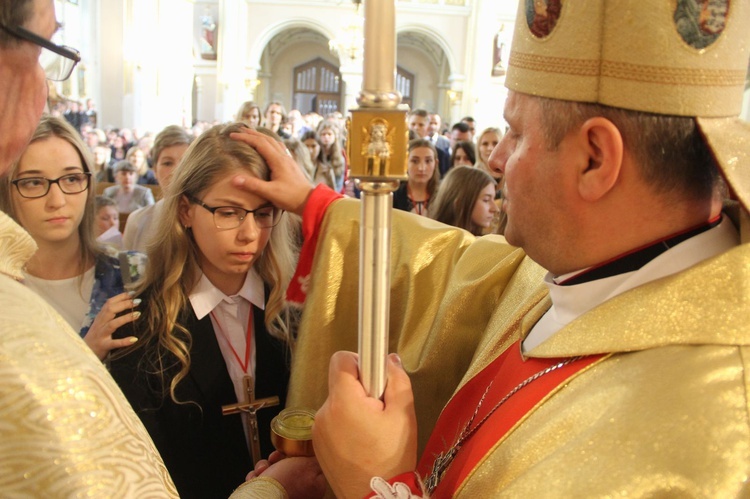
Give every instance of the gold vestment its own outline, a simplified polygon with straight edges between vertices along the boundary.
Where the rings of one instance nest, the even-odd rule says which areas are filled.
[[[530,353],[533,357],[559,357],[600,353],[616,353],[570,380],[523,418],[469,475],[456,495],[466,497],[500,497],[655,495],[666,494],[716,497],[748,494],[745,482],[750,473],[750,423],[746,375],[750,338],[750,245],[742,245],[679,273],[625,292],[578,318]],[[394,212],[393,223],[390,351],[398,352],[413,384],[421,450],[441,410],[457,387],[478,372],[516,339],[524,336],[550,305],[542,278],[546,271],[497,236],[477,238],[421,217]],[[334,350],[357,350],[357,294],[359,230],[359,204],[347,199],[330,205],[322,227],[292,371],[288,405],[318,408],[326,398],[328,361]]]
[[[81,339],[51,306],[19,282],[22,267],[35,251],[36,245],[29,235],[6,215],[0,211],[0,362],[0,495],[11,497],[95,497],[144,498],[177,497],[177,492],[159,454],[144,427],[103,365]]]

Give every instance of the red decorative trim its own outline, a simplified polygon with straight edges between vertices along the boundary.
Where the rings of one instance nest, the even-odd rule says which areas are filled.
[[[309,280],[321,227],[326,211],[331,203],[343,197],[326,186],[319,184],[311,193],[304,209],[302,220],[302,227],[304,243],[301,249],[296,270],[287,290],[286,297],[288,302],[302,304],[306,299]]]

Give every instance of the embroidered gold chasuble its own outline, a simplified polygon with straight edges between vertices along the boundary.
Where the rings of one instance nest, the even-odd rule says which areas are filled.
[[[604,353],[614,354],[573,378],[534,408],[468,474],[456,493],[457,497],[557,497],[619,495],[737,496],[750,493],[745,482],[750,473],[750,422],[746,376],[750,341],[750,245],[745,244],[678,274],[633,289],[588,312],[528,354],[534,357],[559,357]],[[512,342],[525,335],[550,306],[542,279],[545,271],[499,237],[476,238],[426,219],[396,212],[393,234],[390,350],[398,352],[412,381],[418,415],[420,453],[441,410],[456,388],[484,368]],[[292,372],[289,405],[318,408],[325,399],[328,361],[333,351],[357,349],[357,301],[359,204],[344,199],[330,206],[321,231]],[[456,435],[445,435],[448,446]]]
[[[103,365],[57,312],[29,289],[15,280],[22,277],[21,269],[36,249],[35,243],[27,233],[5,214],[0,212],[0,345],[0,480],[0,495],[10,497],[95,497],[150,498],[177,497],[177,491],[150,437],[118,387]]]

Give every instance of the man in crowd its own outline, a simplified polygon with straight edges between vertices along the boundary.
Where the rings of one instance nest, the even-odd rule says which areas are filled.
[[[453,125],[451,129],[450,142],[450,147],[452,151],[458,142],[463,141],[473,142],[473,136],[470,130],[469,125],[463,122],[458,122]]]
[[[473,117],[469,116],[465,116],[467,117],[462,118],[460,122],[466,124],[470,135],[468,139],[469,141],[473,141],[474,139],[476,128],[476,123]]]
[[[316,455],[338,497],[410,497],[530,497],[681,496],[736,497],[748,494],[750,427],[747,377],[750,340],[750,245],[739,243],[738,222],[722,211],[722,173],[740,205],[739,220],[746,231],[750,198],[749,126],[735,119],[741,107],[750,42],[743,20],[750,17],[750,1],[717,2],[708,21],[723,31],[709,48],[691,46],[675,26],[670,3],[645,5],[638,0],[562,2],[562,14],[546,34],[532,31],[521,1],[506,83],[510,90],[504,113],[509,129],[489,161],[503,171],[507,242],[490,236],[472,240],[464,233],[405,213],[393,213],[390,345],[399,355],[388,357],[388,380],[383,401],[367,397],[359,381],[356,354],[340,351],[331,360],[327,391],[317,386],[326,369],[324,360],[336,349],[356,350],[356,291],[359,203],[305,185],[296,166],[273,141],[251,130],[235,137],[256,146],[273,167],[271,183],[240,176],[233,181],[281,207],[302,214],[306,245],[289,296],[306,299],[306,310],[295,353],[289,404],[318,408],[313,436]]]
[[[433,143],[437,149],[442,149],[449,158],[451,154],[450,141],[441,134],[441,130],[442,120],[439,114],[435,113],[429,113],[428,133],[428,137]]]

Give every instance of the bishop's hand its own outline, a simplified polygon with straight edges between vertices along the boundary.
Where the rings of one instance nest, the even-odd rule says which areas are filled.
[[[290,155],[284,144],[267,135],[252,129],[246,128],[241,131],[230,134],[231,139],[246,143],[255,149],[264,159],[268,165],[271,172],[271,178],[269,182],[249,175],[239,174],[231,181],[234,186],[260,196],[279,208],[301,215],[313,187],[305,176],[300,167]]]
[[[388,378],[383,401],[366,396],[358,376],[357,355],[350,352],[337,352],[331,359],[329,370],[329,397],[316,415],[313,430],[313,443],[318,460],[336,496],[340,498],[363,497],[370,491],[369,484],[372,476],[379,476],[387,479],[416,468],[417,428],[410,381],[396,354],[389,354],[387,372]]]

